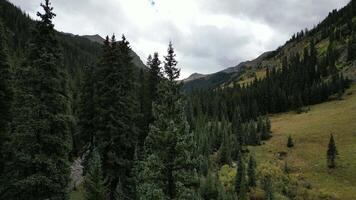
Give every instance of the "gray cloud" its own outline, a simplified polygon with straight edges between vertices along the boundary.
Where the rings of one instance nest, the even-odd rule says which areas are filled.
[[[148,55],[156,51],[161,55],[166,54],[167,44],[171,39],[174,43],[183,77],[187,77],[191,73],[195,72],[204,73],[212,73],[237,64],[248,59],[252,59],[265,51],[272,50],[281,45],[295,32],[318,23],[334,8],[339,8],[346,4],[349,0],[232,0],[110,0],[78,0],[74,1],[62,0],[52,0],[57,16],[54,22],[58,30],[82,35],[87,34],[99,34],[104,37],[113,33],[119,35],[123,33],[127,36],[131,43],[132,47],[140,56],[144,62]],[[39,8],[40,0],[9,0],[19,6],[33,17]]]
[[[293,32],[298,31],[306,27],[312,27],[325,17],[326,17],[329,11],[346,5],[349,0],[225,0],[221,1],[213,0],[201,0],[202,7],[210,12],[228,14],[237,17],[245,17],[254,20],[259,20],[281,31]]]

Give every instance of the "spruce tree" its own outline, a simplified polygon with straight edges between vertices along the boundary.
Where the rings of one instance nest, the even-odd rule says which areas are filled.
[[[232,151],[231,138],[229,134],[227,129],[225,128],[221,131],[223,131],[223,136],[221,144],[219,151],[219,154],[220,164],[231,164],[231,155]]]
[[[164,166],[160,158],[155,154],[148,154],[144,159],[139,165],[138,170],[139,168],[138,173],[139,177],[137,191],[137,198],[141,200],[151,200],[155,199],[160,200],[164,200],[168,198],[164,192]]]
[[[79,133],[78,140],[82,144],[76,144],[80,147],[84,147],[83,146],[89,143],[92,148],[94,146],[94,142],[96,127],[95,121],[96,112],[95,91],[94,66],[88,66],[84,68],[84,76],[83,85],[81,90],[81,94],[80,98],[78,119]]]
[[[6,167],[6,173],[9,178],[3,199],[26,199],[30,200],[47,199],[68,199],[68,187],[70,170],[68,160],[70,149],[70,111],[69,94],[67,86],[67,73],[62,64],[61,60],[61,56],[56,37],[56,33],[52,21],[55,16],[48,0],[40,6],[44,9],[44,14],[37,13],[40,19],[36,24],[33,34],[33,38],[29,46],[29,52],[26,62],[16,73],[15,111],[14,122],[13,124],[14,128],[11,140],[11,159]]]
[[[237,195],[239,200],[246,200],[248,199],[247,194],[248,186],[248,182],[246,179],[246,173],[245,164],[242,156],[240,153],[239,157],[237,169],[237,171],[235,179],[235,191]]]
[[[91,152],[88,164],[88,171],[86,174],[84,182],[85,195],[85,199],[88,200],[106,200],[107,198],[107,188],[106,188],[101,165],[101,159],[99,154],[96,148],[93,148],[93,151]]]
[[[327,158],[327,162],[328,168],[332,168],[331,169],[336,167],[336,161],[337,151],[336,146],[333,135],[332,133],[330,136],[329,145],[328,143]]]
[[[247,173],[248,177],[248,183],[249,187],[256,187],[257,183],[255,182],[257,182],[256,177],[256,162],[254,158],[252,157],[254,156],[250,156],[249,160]]]
[[[294,147],[294,143],[292,138],[290,134],[288,137],[287,143],[287,147],[290,148]]]
[[[159,97],[153,107],[154,122],[150,126],[150,130],[145,142],[145,149],[146,157],[144,163],[150,162],[148,159],[154,156],[158,158],[162,164],[162,171],[159,171],[155,168],[149,168],[150,173],[155,174],[161,179],[156,180],[163,183],[159,191],[163,191],[165,198],[176,199],[197,199],[197,194],[196,189],[198,184],[197,171],[197,160],[194,153],[196,146],[194,139],[189,127],[185,114],[184,103],[182,98],[180,85],[176,80],[179,76],[179,70],[176,66],[177,64],[172,43],[169,43],[168,54],[165,58],[165,75],[166,79],[159,84]],[[151,184],[154,188],[156,187]]]
[[[351,34],[353,35],[348,39],[347,46],[347,59],[348,61],[352,61],[355,57],[356,52],[355,49],[355,34]]]
[[[265,198],[263,199],[268,200],[274,200],[275,198],[273,188],[273,184],[271,178],[268,178],[265,182],[263,188],[264,186],[265,194]]]
[[[4,165],[6,161],[5,157],[6,153],[5,152],[8,148],[6,144],[8,141],[10,136],[9,131],[11,121],[12,117],[11,112],[11,107],[13,99],[12,80],[12,74],[8,60],[7,54],[5,46],[5,31],[0,20],[0,117],[0,174],[0,192],[1,194],[3,184],[2,179],[5,175],[3,173]]]
[[[103,46],[103,55],[96,69],[95,100],[98,113],[94,119],[96,127],[95,140],[102,158],[104,176],[108,181],[109,199],[115,199],[116,190],[122,191],[126,197],[133,198],[135,192],[134,185],[134,175],[132,171],[134,163],[134,157],[138,130],[135,122],[138,118],[138,105],[137,100],[134,94],[135,87],[133,75],[133,66],[129,43],[123,35],[121,42],[117,42],[114,35],[111,40],[107,37]]]
[[[144,141],[144,140],[147,136],[149,125],[149,124],[153,122],[154,118],[153,119],[152,107],[153,103],[157,100],[158,96],[158,87],[159,83],[162,78],[161,67],[160,68],[161,63],[158,53],[154,53],[153,58],[151,55],[148,57],[147,64],[149,71],[147,81],[147,91],[143,91],[148,94],[147,95],[147,99],[144,100],[145,104],[143,110],[145,111],[143,111],[145,122],[140,139],[140,144],[143,145]]]

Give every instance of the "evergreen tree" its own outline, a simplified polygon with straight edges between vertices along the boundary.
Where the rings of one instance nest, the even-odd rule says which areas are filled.
[[[225,192],[219,180],[215,174],[209,173],[206,178],[204,178],[201,184],[200,188],[200,192],[202,199],[207,200],[224,200],[224,194]]]
[[[349,39],[347,43],[347,60],[349,61],[353,61],[351,60],[355,59],[356,52],[355,45],[355,34],[352,34],[352,35]]]
[[[0,20],[0,117],[0,174],[0,195],[1,193],[3,184],[1,179],[6,175],[3,172],[4,165],[6,161],[5,157],[6,153],[5,152],[8,148],[6,144],[8,141],[10,136],[9,131],[11,121],[12,117],[11,112],[11,107],[13,98],[12,81],[12,74],[8,60],[7,54],[5,46],[5,31]]]
[[[219,154],[220,164],[231,164],[231,152],[232,150],[231,139],[230,135],[226,129],[223,129],[223,136],[221,145],[219,150]]]
[[[255,182],[257,182],[256,177],[256,162],[255,160],[251,155],[249,159],[247,174],[248,176],[248,183],[249,187],[256,187],[257,183]]]
[[[263,188],[264,186],[265,194],[265,198],[263,199],[268,200],[273,200],[275,199],[274,195],[273,186],[271,178],[268,178],[265,182]]]
[[[77,141],[81,141],[81,144],[76,144],[79,146],[76,148],[82,147],[88,143],[92,147],[94,146],[94,142],[95,134],[96,129],[94,119],[95,121],[96,112],[95,91],[94,67],[90,66],[86,66],[84,70],[84,77],[82,89],[79,106],[79,114],[78,118],[79,134]]]
[[[332,133],[330,136],[329,145],[328,143],[327,158],[327,162],[328,168],[332,168],[331,169],[336,167],[336,163],[335,159],[336,161],[337,151],[336,146],[333,135]]]
[[[247,196],[248,183],[246,179],[246,175],[245,164],[243,160],[242,156],[240,153],[238,163],[236,176],[235,181],[235,191],[237,195],[239,200],[247,200],[248,197]]]
[[[166,194],[164,192],[164,173],[163,164],[159,157],[155,154],[151,154],[146,156],[142,162],[140,162],[139,171],[139,180],[137,190],[137,196],[139,200],[151,200],[155,199],[160,200],[166,200],[167,198]]]
[[[287,143],[287,147],[290,148],[294,147],[294,143],[292,138],[290,134],[288,137]]]
[[[88,171],[85,177],[84,183],[85,193],[85,199],[88,200],[106,200],[107,198],[107,188],[106,188],[103,176],[101,165],[101,161],[100,156],[96,148],[94,148],[90,155],[88,166]]]
[[[164,184],[160,187],[166,198],[175,199],[193,199],[197,198],[197,194],[196,189],[198,185],[197,172],[197,161],[194,152],[196,148],[195,142],[186,119],[184,106],[180,91],[180,86],[176,80],[179,76],[179,70],[176,66],[175,55],[171,42],[168,49],[168,56],[165,57],[165,74],[168,79],[160,82],[159,89],[159,98],[154,105],[153,110],[155,121],[151,124],[149,133],[145,143],[146,160],[143,162],[148,163],[147,159],[156,155],[162,164],[162,172],[158,171],[154,168],[147,169],[153,174],[160,174],[161,179],[157,180]]]
[[[153,122],[154,118],[153,119],[152,107],[153,103],[157,100],[158,96],[158,86],[162,78],[161,67],[160,68],[161,63],[158,53],[154,53],[153,58],[150,54],[147,61],[147,65],[149,69],[147,84],[147,91],[145,91],[145,93],[147,92],[147,99],[143,100],[147,102],[145,102],[143,110],[144,110],[144,114],[145,122],[140,139],[140,144],[144,145],[143,144],[149,130],[149,124]]]
[[[62,64],[60,52],[55,34],[56,34],[52,21],[55,16],[48,0],[40,6],[44,9],[44,14],[36,13],[40,18],[35,27],[32,41],[29,46],[29,53],[25,64],[16,72],[16,81],[15,104],[14,129],[11,140],[11,159],[6,167],[6,173],[9,179],[3,199],[26,199],[30,200],[47,199],[68,199],[68,188],[70,168],[68,160],[70,149],[70,112],[69,95],[67,87],[67,73]]]
[[[95,140],[102,158],[104,175],[108,181],[109,199],[115,199],[115,191],[119,190],[124,193],[125,198],[133,198],[135,192],[134,183],[134,178],[132,171],[134,164],[134,157],[138,131],[135,121],[138,120],[138,104],[134,92],[135,88],[134,84],[132,56],[131,58],[129,43],[124,36],[121,41],[117,42],[114,35],[110,42],[108,36],[103,46],[103,54],[96,71],[97,78],[95,92],[95,101],[97,105],[97,114],[94,121],[97,127],[95,135]]]

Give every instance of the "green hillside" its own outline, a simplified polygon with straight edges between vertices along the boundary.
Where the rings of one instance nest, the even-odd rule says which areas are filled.
[[[284,166],[286,162],[292,173],[297,176],[299,180],[304,180],[312,185],[310,186],[315,189],[339,199],[347,200],[355,199],[356,193],[356,174],[354,173],[356,169],[356,162],[355,158],[356,146],[356,85],[353,85],[346,93],[343,97],[343,100],[332,101],[310,107],[311,111],[301,114],[296,114],[293,112],[275,115],[271,117],[273,137],[263,145],[251,148],[260,164],[266,161],[276,163],[282,167]],[[339,155],[337,162],[337,168],[333,170],[328,170],[326,164],[326,151],[330,133],[334,134]],[[289,149],[286,147],[288,134],[294,139],[295,147]],[[279,156],[282,154],[287,154],[284,156]]]
[[[234,83],[249,83],[249,80],[255,76],[255,74],[259,77],[260,76],[259,72],[268,68],[281,67],[285,59],[289,59],[297,54],[302,56],[304,53],[304,49],[309,46],[310,41],[314,41],[318,54],[318,59],[319,65],[323,65],[328,55],[328,50],[331,39],[336,60],[336,65],[345,75],[351,79],[356,80],[356,63],[354,62],[354,58],[355,40],[354,31],[356,28],[356,17],[352,14],[355,9],[355,2],[351,1],[348,5],[338,11],[334,10],[330,12],[327,18],[311,30],[303,30],[297,34],[293,35],[291,39],[274,51],[264,53],[256,59],[238,64],[234,67],[229,68],[216,73],[204,76],[204,78],[196,79],[185,82],[185,89],[190,91],[194,89],[208,89],[223,86],[228,86]],[[221,80],[218,82],[211,81],[217,79]]]

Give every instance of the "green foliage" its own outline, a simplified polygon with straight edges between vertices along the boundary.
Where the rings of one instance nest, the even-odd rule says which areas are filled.
[[[264,183],[263,187],[265,191],[265,195],[264,199],[267,200],[273,200],[275,199],[274,190],[273,192],[273,187],[272,183],[271,178],[267,178],[264,182]]]
[[[147,137],[147,134],[149,130],[149,124],[153,122],[154,118],[153,116],[152,109],[153,103],[157,100],[158,96],[158,86],[162,78],[162,74],[160,64],[161,66],[161,61],[160,61],[158,53],[154,53],[153,58],[150,54],[147,60],[147,66],[149,69],[147,77],[147,78],[146,82],[142,74],[140,79],[142,79],[141,84],[141,88],[140,95],[142,95],[141,106],[141,112],[143,116],[143,122],[139,139],[139,144],[143,146],[145,138]]]
[[[12,119],[12,115],[11,110],[13,98],[12,77],[12,72],[9,65],[8,60],[8,56],[6,50],[5,37],[4,32],[4,28],[0,20],[0,114],[1,118],[0,119],[0,178],[0,193],[1,193],[3,184],[2,180],[5,175],[3,172],[5,166],[5,162],[7,162],[6,155],[7,148],[7,144],[10,138],[10,124]]]
[[[228,129],[223,129],[222,131],[223,135],[222,138],[222,142],[219,151],[219,155],[220,163],[223,164],[231,164],[231,157],[233,146],[231,141],[233,141],[231,137],[232,137],[230,130],[231,130],[230,126],[227,127],[225,126],[220,127],[222,128],[226,127]]]
[[[94,67],[89,67],[89,66],[85,68],[84,74],[84,78],[82,87],[81,91],[82,91],[80,99],[79,108],[79,116],[78,125],[79,131],[78,138],[73,138],[74,142],[79,142],[81,143],[73,146],[78,148],[87,144],[94,145],[94,141],[96,128],[94,122],[96,114],[97,115],[96,111],[97,111],[95,99],[95,90]]]
[[[283,66],[266,68],[266,77],[262,79],[256,79],[250,83],[243,85],[237,84],[231,87],[221,88],[216,88],[208,90],[199,90],[191,92],[189,96],[192,103],[193,116],[201,114],[207,115],[208,119],[225,119],[230,122],[235,123],[236,118],[235,111],[240,110],[241,121],[245,123],[252,120],[256,121],[260,115],[283,112],[291,110],[300,110],[304,106],[320,103],[328,100],[331,95],[341,93],[348,87],[348,80],[343,77],[338,75],[338,70],[336,67],[336,61],[339,56],[334,44],[330,44],[326,57],[318,57],[314,41],[310,41],[309,45],[305,48],[303,57],[298,53],[289,56],[287,61],[283,62]],[[270,137],[269,132],[263,129],[259,130],[256,134],[251,128],[251,132],[247,142],[256,145],[260,144],[258,138],[267,139]]]
[[[246,176],[246,167],[243,158],[241,158],[238,162],[237,170],[236,174],[235,183],[235,192],[237,193],[238,199],[245,200],[247,200],[248,182]]]
[[[167,199],[166,195],[165,195],[163,190],[164,184],[162,180],[164,175],[163,170],[163,164],[159,157],[158,156],[154,154],[149,154],[151,155],[146,156],[144,160],[140,162],[139,171],[139,183],[137,194],[139,200],[150,200],[154,199],[161,200]]]
[[[257,185],[256,169],[257,165],[255,160],[253,156],[250,156],[248,164],[247,174],[248,178],[248,186],[251,187],[256,187]]]
[[[235,183],[236,179],[236,169],[227,165],[223,165],[220,169],[218,173],[219,179],[219,180],[224,188],[226,192],[233,192],[234,190]]]
[[[212,174],[213,173],[208,173],[207,177],[202,179],[201,181],[200,188],[200,194],[203,200],[224,200],[225,198],[225,193],[224,189],[216,175]]]
[[[294,147],[294,142],[291,135],[289,135],[288,138],[287,143],[287,147],[290,148]]]
[[[330,136],[329,145],[328,143],[327,158],[327,164],[328,168],[332,168],[331,169],[336,167],[336,161],[337,151],[336,146],[333,135],[332,133]]]
[[[62,64],[60,51],[53,26],[52,20],[55,15],[52,11],[53,9],[48,0],[46,0],[45,4],[41,4],[45,14],[37,13],[41,20],[36,23],[27,59],[22,68],[16,70],[16,86],[14,110],[15,114],[13,124],[14,128],[10,143],[11,153],[9,162],[6,167],[5,171],[8,177],[7,188],[3,198],[8,199],[68,199],[69,167],[68,157],[70,150],[70,129],[71,125],[70,110],[70,102],[68,90],[68,82],[66,70]]]
[[[138,130],[135,122],[138,118],[138,104],[134,93],[135,89],[133,75],[133,65],[129,43],[123,35],[121,42],[117,42],[114,35],[111,40],[107,37],[103,46],[103,54],[95,71],[95,91],[94,100],[95,104],[94,108],[96,113],[92,123],[95,135],[95,144],[98,148],[102,159],[104,176],[108,179],[109,198],[114,199],[117,190],[121,191],[125,197],[133,197],[135,192],[134,183],[134,178],[132,172],[134,164],[134,158],[136,143],[138,136]]]
[[[159,94],[156,102],[153,107],[154,122],[150,126],[150,130],[145,141],[145,157],[143,166],[147,166],[147,174],[156,174],[160,178],[156,181],[162,182],[162,185],[156,186],[151,182],[143,182],[140,184],[147,188],[160,188],[157,190],[163,192],[164,198],[189,199],[194,199],[198,196],[197,189],[199,184],[197,175],[198,161],[195,153],[196,145],[193,134],[191,132],[185,114],[184,103],[181,94],[181,86],[175,81],[179,76],[179,70],[176,66],[175,54],[171,42],[168,49],[168,54],[165,58],[165,75],[166,79],[160,82],[159,87]],[[153,156],[160,161],[162,169],[158,171],[149,164],[147,159]],[[143,192],[142,199],[149,198]]]
[[[85,199],[88,200],[106,200],[107,198],[107,188],[106,188],[103,176],[101,165],[101,160],[100,156],[96,148],[90,154],[91,158],[89,158],[89,162],[88,164],[89,168],[84,181],[85,195]]]

